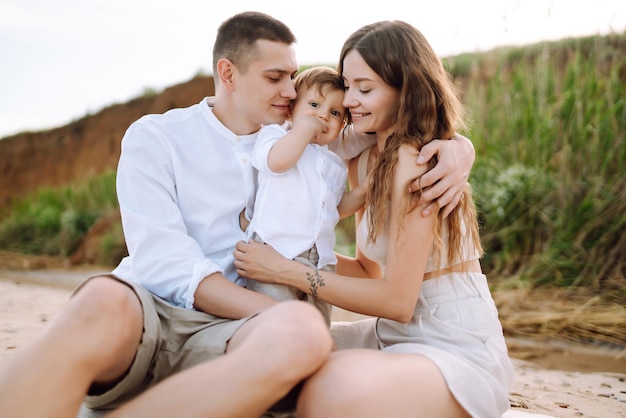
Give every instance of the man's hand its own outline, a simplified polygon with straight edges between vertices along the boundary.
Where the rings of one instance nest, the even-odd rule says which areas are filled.
[[[417,165],[426,164],[434,155],[438,155],[438,162],[433,168],[411,184],[411,191],[417,190],[421,187],[425,189],[423,196],[424,200],[430,202],[422,211],[422,216],[429,216],[432,210],[444,209],[443,216],[447,217],[458,204],[463,194],[475,157],[475,151],[473,145],[469,139],[456,133],[452,140],[433,140],[422,148],[417,159]]]

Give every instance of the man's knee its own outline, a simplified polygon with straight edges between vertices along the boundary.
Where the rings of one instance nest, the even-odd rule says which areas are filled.
[[[275,348],[276,356],[281,365],[292,366],[297,374],[296,365],[305,365],[311,372],[317,369],[325,360],[332,350],[333,342],[328,328],[318,309],[306,302],[292,301],[283,302],[264,312],[258,318],[258,322],[254,325],[255,333],[259,332],[266,341],[271,341]]]
[[[276,306],[274,309],[272,321],[275,321],[276,331],[282,334],[282,338],[286,339],[285,343],[290,344],[306,346],[318,346],[320,349],[325,350],[332,346],[332,339],[328,328],[323,317],[317,308],[311,304],[304,302],[293,301],[295,302],[284,302]]]
[[[106,277],[96,277],[91,279],[80,288],[72,298],[72,318],[78,325],[90,329],[96,338],[99,334],[108,340],[110,344],[117,342],[125,346],[129,340],[139,342],[143,325],[143,316],[141,303],[132,288],[119,281]]]
[[[71,301],[65,320],[61,322],[60,334],[68,333],[80,339],[80,351],[77,355],[77,360],[83,361],[85,366],[94,372],[94,382],[102,386],[119,380],[132,364],[143,334],[143,314],[141,302],[131,287],[114,279],[107,277],[97,277],[91,279],[76,292]]]

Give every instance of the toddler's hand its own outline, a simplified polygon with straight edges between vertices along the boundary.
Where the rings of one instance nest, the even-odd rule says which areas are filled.
[[[317,143],[319,139],[319,135],[322,133],[323,127],[322,123],[317,117],[309,115],[305,115],[294,118],[292,124],[292,129],[298,130],[309,139],[309,142],[313,143]]]

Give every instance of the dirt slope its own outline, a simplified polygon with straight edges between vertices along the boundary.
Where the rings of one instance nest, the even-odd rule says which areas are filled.
[[[204,97],[214,94],[213,76],[202,76],[168,88],[162,92],[152,96],[140,97],[123,104],[112,105],[93,115],[84,117],[67,125],[46,131],[21,133],[0,140],[0,208],[8,204],[12,198],[20,197],[35,191],[42,187],[54,187],[67,185],[101,173],[116,167],[120,149],[120,140],[130,124],[143,115],[151,113],[161,113],[172,108],[188,106],[198,102]]]

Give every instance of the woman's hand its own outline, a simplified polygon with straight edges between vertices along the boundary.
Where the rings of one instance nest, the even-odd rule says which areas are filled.
[[[444,209],[443,216],[448,216],[457,205],[463,194],[475,157],[475,151],[471,141],[462,135],[456,134],[452,140],[433,140],[422,148],[417,160],[418,165],[426,164],[434,155],[438,155],[438,163],[433,168],[412,184],[412,189],[416,190],[420,187],[429,189],[424,191],[423,199],[429,203],[422,211],[422,216],[429,216],[432,210]]]
[[[233,254],[235,258],[234,264],[237,269],[238,275],[244,278],[248,278],[267,283],[279,283],[278,278],[281,272],[285,271],[288,267],[291,260],[286,259],[271,246],[251,240],[247,243],[244,241],[239,241]]]

